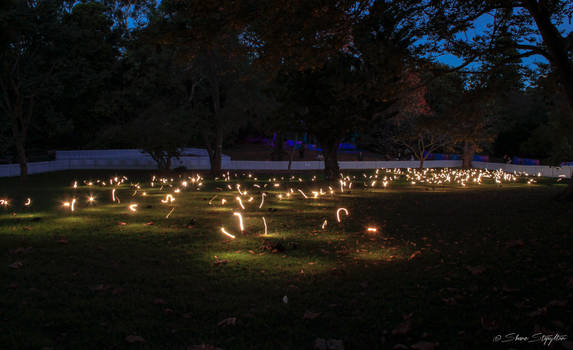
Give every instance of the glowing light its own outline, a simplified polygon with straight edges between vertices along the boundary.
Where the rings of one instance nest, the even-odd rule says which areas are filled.
[[[70,203],[69,201],[63,202],[63,206],[65,207],[69,207],[71,212],[75,211],[75,207],[76,199],[74,198]]]
[[[236,199],[239,203],[240,207],[244,210],[245,208],[240,197],[237,196]]]
[[[130,204],[132,205],[128,205],[130,206],[128,207],[130,211],[135,212],[137,211],[138,204]]]
[[[94,196],[92,195],[91,194],[88,198],[88,203],[92,204],[95,200]]]
[[[343,212],[348,216],[349,214],[348,210],[345,208],[338,208],[336,213],[337,219],[337,220],[340,224],[341,220],[340,217],[340,213]]]
[[[166,216],[166,219],[169,218],[170,215],[174,212],[175,208],[176,207],[173,207]]]
[[[175,202],[175,198],[170,194],[166,195],[165,199],[161,200],[161,203],[165,203],[164,204],[173,202],[174,200]]]
[[[267,235],[267,225],[266,221],[264,217],[262,217],[263,222],[264,226],[264,235]]]
[[[305,199],[308,198],[307,196],[302,190],[298,189],[299,192],[303,195]]]
[[[119,195],[118,197],[116,194],[116,190],[115,187],[112,191],[112,201],[115,202],[120,203]]]
[[[0,205],[6,207],[9,205],[9,201],[6,199],[0,199]]]
[[[241,232],[245,232],[244,231],[243,219],[241,213],[237,212],[236,212],[234,213],[233,214],[233,215],[238,217],[239,221],[239,225],[240,229]]]
[[[321,226],[321,230],[322,228],[324,230],[327,225],[327,223],[328,223],[326,219],[325,219]]]
[[[264,201],[264,199],[266,195],[267,194],[263,192],[262,194],[261,201],[260,206],[259,204],[259,209],[262,208]]]
[[[222,228],[221,226],[221,232],[232,239],[233,239],[237,238],[233,235],[227,232],[226,231],[223,226]]]
[[[73,187],[74,189],[77,188],[77,181],[74,181]]]
[[[372,227],[368,227],[367,230],[369,232],[377,232],[377,228]]]
[[[31,204],[31,198],[27,198],[25,203],[23,204],[26,206],[30,206]]]

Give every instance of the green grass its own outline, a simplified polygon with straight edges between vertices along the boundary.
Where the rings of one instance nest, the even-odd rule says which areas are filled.
[[[234,215],[236,191],[217,191],[228,183],[205,181],[204,189],[183,191],[174,202],[175,211],[166,219],[171,206],[159,203],[168,191],[144,187],[149,196],[134,199],[127,183],[117,190],[122,203],[111,204],[111,187],[85,187],[79,180],[101,178],[114,174],[75,171],[31,176],[25,184],[16,179],[0,179],[0,198],[10,198],[11,205],[0,210],[0,327],[0,349],[186,349],[192,345],[209,344],[225,349],[313,349],[316,338],[343,340],[346,349],[386,349],[398,344],[410,346],[421,341],[439,344],[439,349],[526,348],[524,343],[493,344],[494,335],[515,332],[527,337],[537,332],[572,335],[573,261],[572,257],[573,205],[553,199],[565,186],[546,179],[535,185],[428,186],[397,183],[386,189],[354,189],[349,193],[304,200],[301,196],[279,201],[274,187],[259,210],[260,190],[252,187],[253,179],[235,179],[255,197],[244,212],[246,235],[240,235]],[[327,189],[328,184],[307,181],[281,185],[280,189]],[[151,173],[119,172],[134,182],[147,186]],[[351,214],[338,224],[335,217],[337,207],[347,207]],[[79,199],[74,213],[61,206],[62,200]],[[219,230],[222,225],[238,237],[229,241]],[[218,326],[219,321],[236,316],[236,325]],[[90,192],[98,198],[91,208],[84,200]],[[404,322],[411,325],[405,334],[393,334]],[[145,342],[128,343],[126,336],[139,335]],[[268,222],[269,236],[262,236],[263,215]],[[280,243],[284,250],[273,252],[264,247]],[[132,202],[139,203],[138,213],[131,213],[127,207]],[[321,313],[314,319],[303,318],[306,311]],[[377,226],[378,233],[366,233],[366,226]],[[34,201],[29,208],[22,205],[28,196]],[[329,220],[325,231],[320,227],[324,219]],[[78,179],[79,189],[70,187]],[[230,203],[220,206],[222,197]],[[207,203],[215,195],[212,206]]]

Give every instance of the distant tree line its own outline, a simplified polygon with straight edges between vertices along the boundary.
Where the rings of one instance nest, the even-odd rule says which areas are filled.
[[[552,163],[573,159],[573,31],[558,28],[572,18],[573,5],[567,1],[384,1],[359,0],[347,1],[164,0],[159,2],[152,0],[5,0],[0,3],[0,148],[3,159],[18,161],[23,177],[27,172],[27,161],[36,150],[126,147],[140,148],[151,154],[161,168],[169,168],[171,159],[178,156],[183,146],[198,146],[208,149],[213,176],[220,173],[223,149],[240,139],[247,125],[260,135],[312,135],[323,151],[326,178],[338,177],[337,146],[354,134],[360,146],[384,154],[406,149],[422,164],[430,152],[462,152],[464,167],[471,167],[472,155],[482,150],[500,156],[504,154],[536,157]],[[522,59],[536,54],[545,57],[548,64],[540,64],[535,68],[524,66]],[[437,57],[444,54],[454,55],[464,62],[454,67],[438,63]],[[489,17],[490,26],[469,36],[468,30],[483,16]],[[279,160],[284,152],[275,152]]]

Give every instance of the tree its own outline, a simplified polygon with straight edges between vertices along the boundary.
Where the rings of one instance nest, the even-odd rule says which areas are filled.
[[[296,120],[300,121],[307,132],[315,136],[322,150],[325,167],[325,177],[332,180],[337,178],[339,174],[337,155],[338,145],[343,141],[344,137],[355,131],[364,129],[390,105],[390,103],[379,102],[372,97],[367,89],[362,88],[360,84],[366,82],[369,73],[361,62],[356,58],[341,52],[337,57],[332,57],[328,63],[319,69],[308,71],[290,72],[280,78],[284,80],[286,95],[282,98],[303,107],[300,113],[296,113]]]
[[[570,105],[573,106],[573,61],[571,57],[573,50],[573,31],[559,31],[559,25],[570,19],[573,12],[573,2],[562,0],[523,0],[519,1],[503,0],[495,0],[481,1],[474,0],[470,1],[454,1],[434,4],[432,14],[432,25],[440,30],[433,33],[436,39],[446,39],[449,43],[449,48],[472,61],[492,51],[490,43],[500,35],[505,35],[504,30],[511,34],[513,40],[507,42],[505,47],[499,45],[495,50],[510,48],[516,50],[507,60],[519,59],[536,55],[541,55],[549,61],[553,70],[557,71],[560,77],[560,85],[568,99]],[[457,34],[472,26],[473,22],[484,15],[492,15],[500,20],[494,23],[484,34],[467,41]]]
[[[419,168],[423,168],[424,161],[429,157],[432,152],[445,147],[452,143],[452,139],[449,133],[451,126],[451,121],[446,114],[433,111],[426,98],[427,92],[426,86],[421,88],[413,89],[411,93],[401,99],[392,109],[395,109],[396,115],[390,119],[390,123],[387,123],[387,127],[391,130],[393,142],[408,149],[420,163]],[[403,79],[405,80],[404,84],[408,86],[416,86],[420,83],[420,79],[417,74],[408,71]]]
[[[38,104],[49,94],[49,84],[53,76],[55,65],[49,60],[54,34],[58,33],[57,26],[58,3],[54,1],[39,2],[17,1],[3,3],[2,23],[4,27],[0,45],[0,112],[10,126],[12,144],[16,150],[17,159],[20,166],[20,175],[25,178],[27,174],[27,162],[26,147],[30,126]]]

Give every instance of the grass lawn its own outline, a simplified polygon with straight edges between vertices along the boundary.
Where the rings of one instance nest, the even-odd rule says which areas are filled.
[[[317,181],[280,181],[280,188],[265,180],[276,175],[259,175],[258,181],[240,174],[229,181],[206,181],[199,191],[191,181],[171,205],[160,203],[176,187],[150,185],[151,173],[120,171],[130,179],[116,190],[121,202],[112,203],[111,186],[85,186],[81,180],[108,179],[113,173],[75,171],[30,176],[26,185],[14,178],[0,179],[0,198],[10,198],[9,207],[0,207],[0,349],[200,349],[201,343],[224,349],[342,349],[421,349],[508,349],[545,348],[542,344],[519,341],[495,344],[492,339],[499,334],[508,339],[515,333],[535,339],[535,333],[573,336],[573,244],[573,204],[553,199],[565,186],[550,179],[538,184],[502,184],[429,186],[398,181],[386,187],[364,188],[359,172],[350,192],[340,194],[339,184],[331,184],[336,194],[304,199],[297,189],[311,197],[311,190],[328,190],[328,184]],[[239,232],[236,183],[250,194],[243,195],[245,235]],[[571,350],[573,343],[555,340],[550,348]],[[346,207],[350,213],[336,222],[336,209]],[[61,203],[76,198],[74,213]],[[276,197],[293,187],[294,193],[289,199]],[[219,231],[222,226],[238,238],[230,239]],[[85,202],[89,193],[97,198],[92,206]],[[134,197],[131,182],[142,185]],[[137,212],[128,210],[131,203],[138,203]],[[268,194],[259,210],[263,189]],[[263,216],[269,233],[264,237]],[[377,232],[367,232],[366,227],[377,227]],[[22,205],[29,196],[32,206]]]

